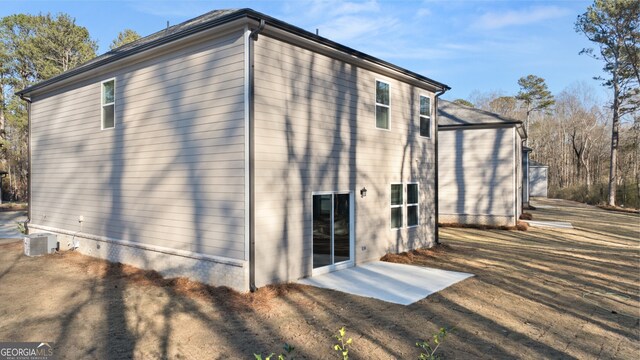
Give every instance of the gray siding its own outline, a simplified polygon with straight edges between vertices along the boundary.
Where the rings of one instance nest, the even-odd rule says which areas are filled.
[[[195,43],[186,41],[168,53],[160,54],[55,92],[34,97],[32,113],[32,223],[150,245],[245,260],[244,235],[244,46],[242,32],[238,32]],[[116,125],[114,129],[101,130],[101,80],[116,78]],[[81,225],[78,220],[79,215],[85,218]]]
[[[515,128],[497,128],[495,129],[460,129],[439,131],[439,212],[441,220],[458,216],[462,219],[489,219],[496,217],[501,219],[513,217],[517,204],[516,191],[521,191],[521,186],[516,184],[516,179],[520,182],[519,171],[514,167],[517,163],[515,157],[520,151],[515,141]]]
[[[535,197],[548,197],[548,166],[530,166],[530,175],[529,179],[530,185],[530,196]]]
[[[434,216],[433,140],[419,137],[418,94],[434,96],[428,92],[312,51],[261,35],[255,46],[255,184],[256,280],[258,287],[273,281],[294,280],[312,273],[312,192],[349,190],[355,194],[355,261],[360,262],[378,258],[385,253],[428,245],[433,242]],[[390,183],[415,181],[420,183],[420,226],[410,229],[390,230]],[[380,130],[375,127],[375,79],[383,80],[391,84],[391,130]],[[359,190],[365,186],[368,191],[366,197],[360,198]]]

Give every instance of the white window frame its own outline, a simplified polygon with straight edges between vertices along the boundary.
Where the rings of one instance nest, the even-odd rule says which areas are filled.
[[[375,91],[374,95],[375,107],[374,112],[375,128],[382,130],[390,131],[391,127],[391,84],[387,81],[375,78]],[[388,85],[389,90],[388,91],[389,100],[389,104],[382,104],[377,102],[377,90],[378,88],[377,83],[379,82]],[[377,106],[386,107],[388,110],[388,128],[378,127],[377,118]]]
[[[100,107],[101,115],[101,130],[105,130],[114,129],[116,126],[116,105],[115,107],[116,101],[116,77],[108,79],[101,82],[101,93],[100,91],[101,99],[101,109]],[[109,106],[113,104],[113,126],[105,128],[104,117],[104,110],[105,106]],[[108,103],[104,103],[104,84],[113,81],[113,102]]]
[[[350,241],[350,260],[335,263],[321,267],[313,268],[313,262],[312,265],[312,276],[316,276],[335,271],[355,266],[355,201],[354,203],[355,196],[355,192],[350,190],[341,190],[339,191],[317,191],[311,192],[311,202],[313,202],[313,196],[318,195],[332,195],[332,208],[335,195],[349,195],[350,206],[349,213],[350,219],[349,223]],[[331,224],[332,239],[331,242],[332,262],[334,255],[334,242],[333,235],[334,230],[333,211],[332,209]],[[311,242],[313,245],[313,220],[312,218],[311,235]],[[313,217],[313,209],[311,212],[311,217]]]
[[[411,229],[420,226],[420,186],[419,182],[411,181],[413,182],[393,182],[389,184],[389,191],[390,189],[389,198],[389,212],[390,230],[399,230],[403,228]],[[392,196],[391,186],[396,185],[401,185],[402,203],[398,205],[391,204]],[[395,208],[400,208],[401,210],[402,221],[401,222],[400,227],[391,227],[392,222],[392,218],[391,209]],[[408,185],[416,185],[418,193],[418,203],[408,203]],[[414,225],[408,225],[408,208],[411,206],[416,208],[417,218],[418,222]]]
[[[389,202],[388,202],[390,206],[389,210],[390,230],[399,230],[403,228],[405,223],[404,214],[404,210],[403,210],[405,202],[405,198],[404,193],[405,191],[403,182],[392,182],[389,186],[390,193],[389,194]],[[401,189],[402,200],[401,204],[397,205],[392,205],[392,194],[391,187],[395,185],[400,185]],[[392,214],[391,209],[395,208],[400,208],[401,212],[402,220],[399,227],[391,227],[392,221]]]
[[[419,125],[418,123],[419,134],[421,137],[430,139],[432,137],[433,129],[432,112],[433,114],[433,100],[430,96],[423,94],[419,94],[418,103]],[[421,112],[421,98],[425,97],[424,98],[429,98],[429,115],[423,115]],[[421,124],[423,118],[428,119],[429,123],[429,136],[425,136],[420,133],[420,129],[422,128]]]
[[[407,228],[414,228],[419,226],[420,224],[420,209],[419,211],[420,205],[419,207],[420,199],[420,189],[419,182],[408,182],[405,184],[406,198],[405,204],[406,214],[406,224]],[[415,203],[409,203],[408,192],[408,186],[410,185],[416,185],[417,187],[417,202]],[[411,206],[416,208],[417,219],[417,223],[414,225],[409,225],[408,210],[408,209]]]

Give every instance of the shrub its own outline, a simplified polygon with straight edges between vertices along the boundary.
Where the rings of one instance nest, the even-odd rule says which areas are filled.
[[[438,332],[434,334],[432,338],[434,344],[431,344],[431,340],[428,340],[416,343],[416,346],[421,349],[421,353],[418,360],[436,360],[440,359],[440,356],[436,355],[436,352],[446,337],[453,329],[449,331],[445,328],[440,328]]]
[[[604,183],[593,184],[588,191],[586,185],[574,185],[562,188],[551,186],[549,189],[549,197],[571,200],[592,205],[603,205],[608,203],[608,184]],[[616,204],[625,207],[636,208],[640,208],[640,198],[638,192],[638,184],[628,184],[624,183],[618,186],[616,196]]]

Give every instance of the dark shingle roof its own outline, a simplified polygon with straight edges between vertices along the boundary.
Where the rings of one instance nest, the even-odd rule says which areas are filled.
[[[429,84],[437,89],[446,90],[451,89],[447,85],[371,56],[312,33],[251,9],[228,9],[226,10],[215,10],[152,34],[101,55],[71,70],[22,90],[16,93],[21,96],[53,84],[126,57],[213,27],[245,17],[251,18],[255,20],[264,20],[268,26],[273,26],[297,35],[301,37],[321,44],[345,53],[397,71],[403,74]]]
[[[130,50],[136,48],[152,43],[157,40],[171,36],[180,32],[194,27],[198,25],[213,21],[238,11],[238,9],[226,9],[222,10],[215,10],[204,14],[197,17],[159,31],[117,48],[99,56],[98,56],[76,68],[77,69],[81,69],[94,63],[111,58],[120,54],[126,53]]]
[[[478,125],[522,124],[522,121],[503,116],[495,113],[458,104],[441,99],[438,99],[438,126],[441,127],[455,126]]]

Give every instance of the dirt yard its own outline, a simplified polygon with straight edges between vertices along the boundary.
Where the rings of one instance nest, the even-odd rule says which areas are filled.
[[[153,274],[71,253],[29,259],[22,255],[20,243],[0,245],[0,341],[53,341],[60,359],[98,358],[253,359],[253,352],[280,352],[285,341],[296,347],[293,358],[336,359],[333,336],[343,324],[354,343],[349,354],[351,359],[416,359],[419,354],[415,341],[429,338],[441,327],[456,327],[438,351],[444,359],[505,358],[540,359],[636,359],[640,350],[640,217],[559,200],[545,200],[534,203],[552,207],[530,211],[536,220],[569,221],[575,230],[541,229],[531,228],[527,231],[482,230],[449,228],[441,230],[442,246],[396,257],[400,261],[438,268],[474,273],[473,277],[409,306],[402,306],[315,288],[291,285],[264,289],[253,295],[240,295],[225,289],[204,287],[182,280],[164,280]]]

